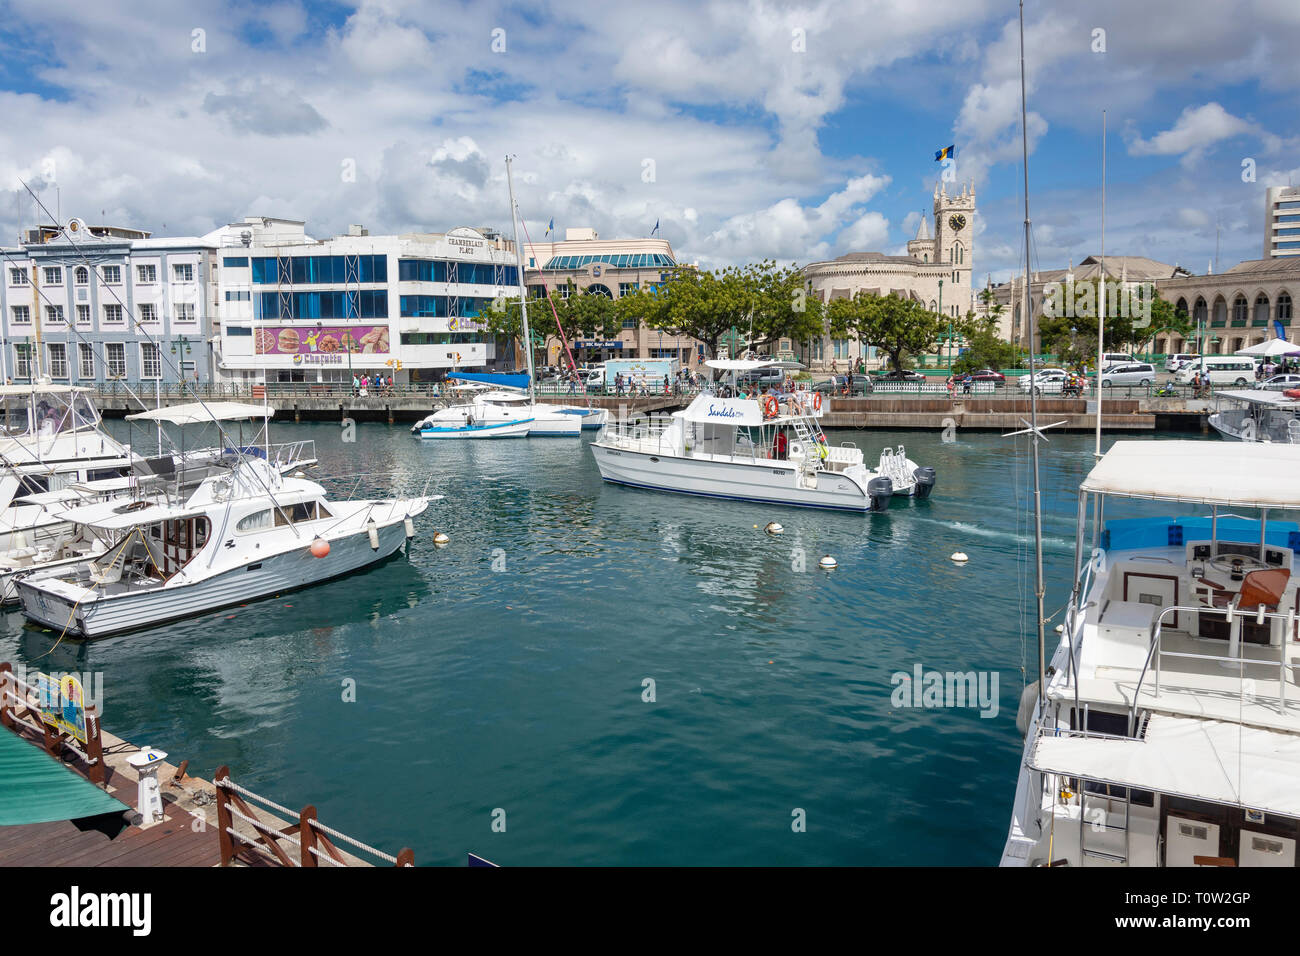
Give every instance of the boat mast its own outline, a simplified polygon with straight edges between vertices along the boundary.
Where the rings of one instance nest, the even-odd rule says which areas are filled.
[[[1103,109],[1102,150],[1101,217],[1101,271],[1099,283],[1098,305],[1099,313],[1096,373],[1097,377],[1095,443],[1094,457],[1099,460],[1101,456],[1102,408],[1102,397],[1101,378],[1104,350],[1104,325],[1106,317],[1107,303],[1105,283],[1106,277],[1105,242],[1105,201],[1106,179],[1106,111]]]
[[[526,354],[530,400],[535,400],[534,375],[534,362],[531,344],[531,338],[527,312],[524,278],[524,264],[522,247],[519,238],[518,212],[514,194],[511,166],[512,158],[508,155],[505,160],[511,209],[513,232],[517,263],[517,278],[520,297],[520,306],[524,347]]]
[[[1035,350],[1037,346],[1037,323],[1031,308],[1030,280],[1031,272],[1029,193],[1027,135],[1027,110],[1024,47],[1024,0],[1019,2],[1021,92],[1022,96],[1022,136],[1025,216],[1024,220],[1025,276],[1023,308],[1030,324],[1030,381],[1035,385],[1030,388],[1031,408],[1030,432],[1032,444],[1033,498],[1035,526],[1035,550],[1036,572],[1035,583],[1036,605],[1036,624],[1038,659],[1036,679],[1039,687],[1038,695],[1040,702],[1045,699],[1045,689],[1042,683],[1045,671],[1044,591],[1041,488],[1039,474],[1039,432],[1037,414],[1037,387]]]

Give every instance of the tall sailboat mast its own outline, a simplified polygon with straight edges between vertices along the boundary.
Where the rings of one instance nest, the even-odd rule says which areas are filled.
[[[1102,148],[1101,219],[1101,272],[1099,282],[1098,306],[1099,310],[1097,356],[1096,372],[1097,376],[1095,446],[1094,457],[1099,460],[1101,456],[1102,408],[1102,390],[1100,386],[1104,352],[1104,327],[1107,309],[1105,242],[1105,227],[1106,153],[1106,111],[1103,109]]]
[[[1042,509],[1039,470],[1039,443],[1040,437],[1037,414],[1037,363],[1035,355],[1037,344],[1037,322],[1033,314],[1030,288],[1031,266],[1028,158],[1027,135],[1027,109],[1024,46],[1024,0],[1019,1],[1020,30],[1020,64],[1022,95],[1022,136],[1025,216],[1024,221],[1025,276],[1023,308],[1029,322],[1030,340],[1031,407],[1030,432],[1032,446],[1033,504],[1035,527],[1035,551],[1036,573],[1035,581],[1037,646],[1038,656],[1036,680],[1039,688],[1039,701],[1044,699],[1043,676],[1045,672],[1044,597],[1045,592],[1043,562]]]
[[[514,194],[511,164],[513,159],[508,155],[505,160],[511,209],[513,232],[517,263],[517,279],[520,298],[522,329],[529,381],[529,389],[530,397],[535,395],[535,383],[534,362],[527,311],[524,277],[524,262],[522,246],[519,239],[519,229],[518,212]]]

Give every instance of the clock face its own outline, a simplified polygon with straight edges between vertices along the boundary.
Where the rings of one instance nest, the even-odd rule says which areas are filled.
[[[950,217],[949,222],[950,227],[955,231],[961,231],[966,225],[965,215],[957,214]]]

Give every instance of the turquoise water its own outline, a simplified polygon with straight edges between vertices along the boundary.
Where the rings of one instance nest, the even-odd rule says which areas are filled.
[[[856,441],[873,464],[881,445],[902,440],[912,458],[939,471],[935,497],[872,517],[713,501],[603,485],[583,438],[422,444],[402,426],[360,425],[351,444],[334,425],[277,425],[274,439],[315,438],[324,474],[370,476],[367,485],[407,494],[424,484],[444,496],[420,520],[408,554],[349,578],[150,631],[77,646],[4,614],[0,659],[60,670],[103,672],[106,728],[135,743],[154,745],[203,776],[225,763],[242,784],[292,807],[314,802],[324,823],[391,851],[409,844],[420,864],[463,864],[467,850],[504,864],[993,864],[1003,843],[1020,751],[1015,715],[1025,669],[1033,670],[1031,528],[1024,517],[1028,483],[1026,440],[971,433],[948,444],[932,433],[842,432],[830,438]],[[1065,601],[1073,556],[1074,488],[1091,463],[1092,436],[1055,435],[1042,452],[1049,615]],[[924,670],[997,672],[999,712],[983,719],[976,707],[927,709],[893,707],[891,676]],[[786,526],[779,539],[757,530],[773,519]],[[815,567],[824,553],[840,563],[832,574]],[[450,547],[433,547],[435,529],[451,535]],[[505,833],[492,830],[497,808],[504,810]],[[971,556],[965,567],[948,560],[955,549]],[[804,811],[806,833],[793,830],[796,809]],[[355,702],[343,701],[346,681],[355,681]]]

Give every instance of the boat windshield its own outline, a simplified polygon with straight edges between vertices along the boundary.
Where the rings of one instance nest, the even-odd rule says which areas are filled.
[[[85,392],[49,391],[34,390],[30,393],[4,396],[3,403],[0,407],[0,425],[6,435],[15,436],[29,434],[48,435],[85,428],[94,428],[100,423],[100,416]]]

